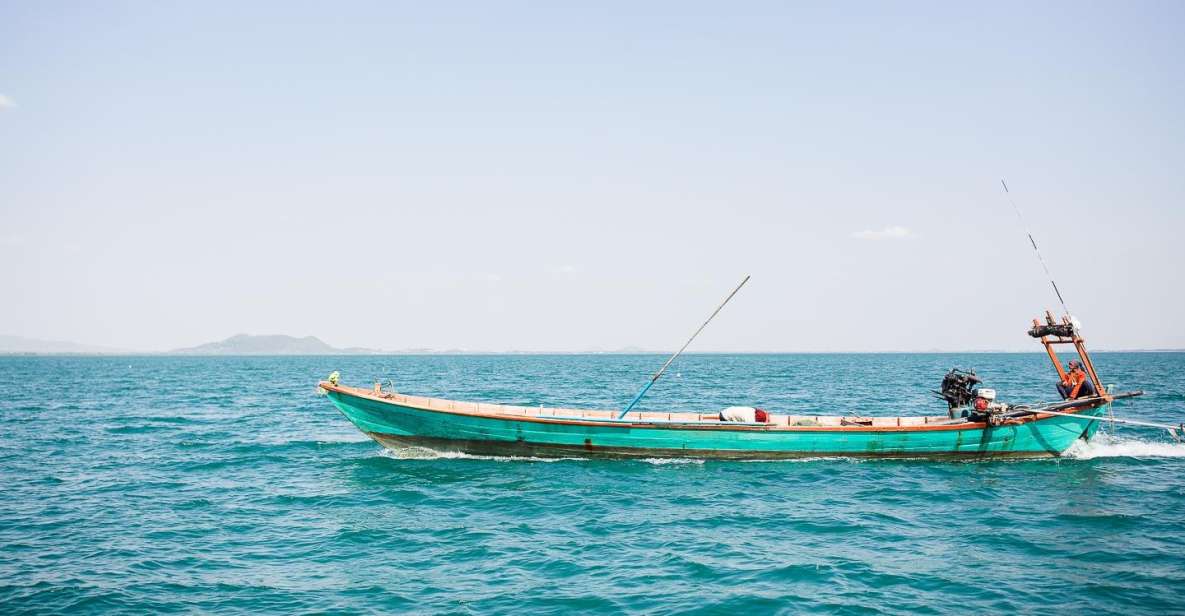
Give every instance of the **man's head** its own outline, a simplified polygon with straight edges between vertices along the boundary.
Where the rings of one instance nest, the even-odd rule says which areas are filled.
[[[1069,370],[1081,369],[1082,365],[1080,361],[1076,360],[1071,360],[1068,365]]]

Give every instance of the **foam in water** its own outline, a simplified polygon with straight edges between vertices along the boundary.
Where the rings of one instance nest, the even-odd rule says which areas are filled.
[[[477,455],[451,451],[441,451],[423,447],[406,445],[395,449],[384,447],[380,450],[379,455],[396,460],[423,460],[446,459],[465,459],[503,461],[553,462],[579,460],[584,460],[584,458],[566,457],[549,458],[518,456],[499,456]]]
[[[695,458],[646,458],[639,460],[648,464],[657,465],[686,464],[703,464],[706,460]]]
[[[590,458],[572,457],[546,457],[473,455],[461,452],[441,451],[428,448],[406,445],[395,449],[383,447],[380,452],[381,456],[399,460],[467,459],[480,460],[509,461],[546,462],[575,461],[588,461]],[[634,460],[653,465],[690,464],[703,464],[706,460],[695,458],[644,458]]]
[[[1158,457],[1169,457],[1174,458],[1185,457],[1185,443],[1160,442],[1138,439],[1117,437],[1109,434],[1100,433],[1089,441],[1078,441],[1067,450],[1063,457],[1074,459],[1087,460],[1098,458],[1125,457],[1143,458]]]

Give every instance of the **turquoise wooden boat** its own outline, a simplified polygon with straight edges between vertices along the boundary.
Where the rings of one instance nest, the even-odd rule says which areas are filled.
[[[480,455],[539,457],[575,457],[761,459],[833,456],[868,457],[1036,457],[1061,455],[1078,439],[1090,439],[1100,422],[1066,415],[1100,416],[1109,400],[1106,396],[1087,398],[1059,407],[1059,416],[1037,412],[1006,419],[1002,426],[942,415],[865,418],[771,414],[765,423],[722,422],[718,413],[632,411],[619,420],[617,411],[532,407],[447,400],[351,387],[325,381],[319,384],[336,407],[360,430],[384,446],[396,450],[410,446]]]
[[[1112,401],[1142,393],[1112,395],[1101,382],[1076,326],[1067,315],[1059,324],[1048,311],[1043,325],[1035,318],[1029,335],[1041,341],[1062,383],[1068,380],[1053,346],[1072,344],[1081,361],[1079,379],[1089,379],[1093,393],[1048,406],[1011,406],[994,401],[995,391],[979,388],[975,375],[951,371],[938,394],[949,402],[949,413],[933,416],[865,417],[847,416],[809,416],[775,413],[740,421],[724,413],[632,411],[635,404],[677,355],[673,356],[624,410],[592,410],[519,406],[432,398],[340,385],[336,373],[320,386],[337,408],[363,432],[390,449],[417,446],[444,451],[484,455],[579,457],[767,459],[828,456],[873,457],[1034,457],[1062,455],[1075,441],[1091,438],[1099,428],[1099,418]],[[946,385],[953,374],[959,386],[949,390]]]

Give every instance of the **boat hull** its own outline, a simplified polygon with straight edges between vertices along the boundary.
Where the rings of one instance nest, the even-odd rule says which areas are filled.
[[[813,428],[769,429],[746,427],[644,424],[616,424],[607,422],[561,421],[453,413],[407,405],[333,389],[327,392],[334,405],[364,433],[390,449],[417,446],[443,451],[482,455],[553,457],[768,459],[832,456],[855,457],[1040,457],[1060,455],[1078,439],[1091,437],[1100,423],[1071,417],[1048,416],[1014,425],[992,427],[981,424],[903,428]],[[1080,414],[1097,417],[1104,412],[1102,405],[1080,410]]]

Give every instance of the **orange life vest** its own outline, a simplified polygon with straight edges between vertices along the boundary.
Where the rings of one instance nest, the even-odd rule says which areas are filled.
[[[1081,368],[1075,368],[1067,374],[1063,384],[1068,387],[1073,386],[1068,396],[1069,399],[1076,399],[1080,390],[1087,377],[1085,371]]]

